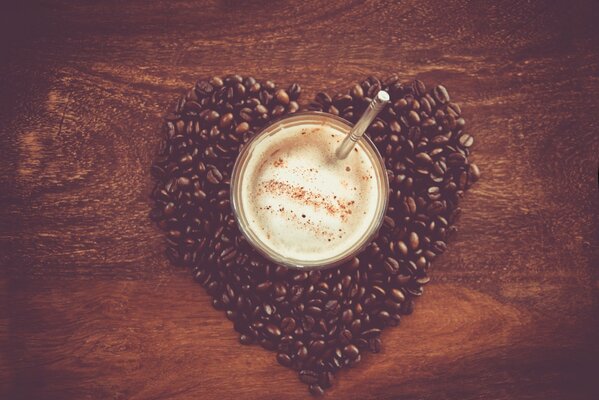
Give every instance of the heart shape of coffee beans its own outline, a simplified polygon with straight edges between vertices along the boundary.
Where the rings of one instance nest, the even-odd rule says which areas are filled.
[[[379,89],[387,90],[392,101],[369,127],[368,133],[384,158],[390,181],[390,200],[384,223],[377,237],[360,255],[341,267],[320,271],[303,272],[275,265],[255,252],[240,233],[232,213],[229,197],[231,171],[240,149],[252,136],[273,119],[299,110],[300,85],[294,84],[283,90],[270,81],[257,82],[254,78],[233,75],[198,82],[177,104],[164,123],[164,139],[151,172],[158,181],[152,195],[155,205],[149,216],[167,233],[167,257],[175,264],[191,268],[197,281],[205,287],[215,308],[225,311],[244,344],[256,343],[277,353],[276,358],[281,365],[297,370],[301,381],[309,385],[311,393],[320,394],[332,384],[333,374],[344,367],[358,364],[366,350],[380,352],[382,328],[399,325],[402,316],[412,313],[415,298],[422,294],[430,263],[445,250],[448,237],[456,230],[453,225],[459,213],[458,200],[481,173],[468,159],[473,137],[464,132],[465,123],[459,106],[451,101],[447,90],[441,85],[429,90],[418,80],[402,85],[396,74],[382,81],[373,76],[332,97],[322,91],[306,108],[338,115],[355,123]]]

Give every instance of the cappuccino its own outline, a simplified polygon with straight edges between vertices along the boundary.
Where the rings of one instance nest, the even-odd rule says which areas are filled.
[[[301,264],[317,264],[322,261],[332,260],[362,246],[381,216],[381,196],[387,196],[387,182],[381,175],[382,167],[379,160],[365,141],[358,142],[347,158],[339,161],[334,152],[348,133],[348,126],[330,121],[326,117],[307,118],[296,123],[283,124],[278,128],[268,132],[250,144],[252,148],[239,177],[239,209],[243,212],[247,227],[258,242],[272,252],[291,260],[301,260]]]

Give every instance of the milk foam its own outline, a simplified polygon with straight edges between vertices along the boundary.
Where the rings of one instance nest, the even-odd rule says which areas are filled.
[[[335,150],[347,134],[334,127],[312,123],[288,127],[265,138],[255,147],[242,180],[242,205],[253,230],[261,241],[276,252],[289,258],[310,261],[316,261],[338,256],[348,250],[362,238],[375,218],[379,190],[374,166],[362,146],[356,146],[346,160],[336,160]]]

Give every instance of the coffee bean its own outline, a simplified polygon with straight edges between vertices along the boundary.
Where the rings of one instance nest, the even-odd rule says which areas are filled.
[[[409,252],[407,245],[401,240],[397,242],[397,250],[399,254],[399,255],[404,256],[404,257],[408,255],[408,250]]]
[[[319,382],[320,386],[325,389],[331,387],[333,383],[334,379],[334,376],[332,372],[328,371],[320,374],[319,378]]]
[[[347,329],[343,329],[339,334],[339,341],[343,344],[350,344],[352,340],[353,336],[352,332],[351,331]]]
[[[241,334],[239,337],[239,340],[241,344],[248,345],[253,343],[254,341],[253,337],[250,336],[245,334]]]
[[[287,111],[290,113],[294,113],[298,111],[299,110],[299,106],[297,102],[295,101],[290,101],[288,106]]]
[[[369,348],[372,353],[379,353],[381,349],[381,339],[377,337],[378,338],[375,338],[369,339],[368,344],[369,342]]]
[[[291,317],[285,317],[281,322],[281,328],[284,333],[288,334],[294,331],[295,329],[295,320]]]
[[[462,154],[458,152],[454,152],[450,154],[449,155],[447,159],[447,165],[451,167],[457,167],[461,166],[465,164],[467,160],[465,156]]]
[[[277,356],[277,361],[282,365],[286,367],[290,367],[292,365],[292,361],[291,357],[287,354],[283,353],[278,353]]]
[[[332,100],[330,96],[325,92],[319,92],[318,94],[317,92],[315,99],[316,103],[320,104],[323,109],[327,108],[332,104]]]
[[[310,306],[306,308],[306,312],[311,315],[315,316],[315,317],[320,315],[322,313],[322,309],[319,307],[314,306]]]
[[[245,107],[246,108],[242,108],[239,112],[239,116],[244,122],[248,122],[248,123],[253,121],[252,110],[252,109]],[[247,126],[248,130],[249,128],[249,123]]]
[[[311,355],[318,355],[322,353],[325,349],[326,343],[322,340],[316,340],[312,341],[309,347],[309,351]]]
[[[213,123],[220,119],[220,115],[217,111],[213,110],[210,110],[205,116],[205,121],[209,123]]]
[[[351,360],[353,360],[357,358],[360,354],[359,350],[355,345],[351,344],[349,345],[348,345],[343,348],[343,352],[344,356]]]
[[[480,177],[480,171],[477,165],[473,163],[469,165],[469,175],[470,179],[472,182],[476,182]]]
[[[397,288],[393,288],[395,289],[392,289],[391,294],[394,300],[395,301],[399,303],[403,302],[405,300],[405,296],[401,290]]]
[[[353,86],[350,92],[350,94],[353,98],[357,98],[360,99],[364,97],[364,93],[362,87],[359,85],[357,84]]]
[[[388,274],[393,275],[397,274],[399,271],[400,266],[397,260],[391,257],[388,257],[384,263],[385,269],[386,270]]]
[[[172,263],[192,268],[196,280],[205,287],[215,308],[224,310],[227,318],[233,322],[242,344],[256,343],[275,352],[279,364],[304,372],[299,379],[309,381],[310,390],[320,393],[331,385],[333,373],[343,367],[357,365],[364,351],[378,352],[381,348],[381,328],[398,325],[402,316],[413,312],[415,297],[420,296],[429,279],[427,272],[433,259],[447,249],[446,239],[456,230],[454,224],[459,215],[458,199],[480,176],[479,168],[468,160],[474,140],[467,130],[460,106],[450,101],[448,91],[440,85],[429,90],[418,80],[403,85],[396,74],[382,81],[372,76],[334,97],[321,91],[310,107],[341,116],[355,123],[373,96],[383,88],[391,95],[391,103],[370,126],[369,134],[385,160],[391,188],[388,208],[381,232],[362,254],[339,267],[321,271],[292,271],[269,262],[254,252],[239,231],[231,209],[229,188],[231,171],[240,148],[272,118],[298,111],[301,88],[296,83],[283,90],[270,81],[259,82],[254,78],[231,75],[224,78],[214,77],[207,81],[200,81],[178,101],[175,110],[165,117],[164,137],[151,172],[158,182],[151,195],[156,203],[149,215],[167,235],[167,257]]]
[[[433,95],[436,101],[440,102],[438,103],[444,104],[450,101],[450,98],[448,93],[445,87],[441,85],[437,85],[433,90]]]
[[[425,85],[422,81],[418,80],[414,80],[412,86],[414,94],[415,94],[420,97],[424,96],[426,93],[426,89]]]
[[[342,319],[345,324],[349,324],[352,322],[353,318],[353,312],[351,309],[347,309],[343,311],[342,315]]]
[[[261,104],[259,104],[255,109],[255,114],[259,115],[264,115],[268,114],[268,108],[265,106]]]
[[[246,133],[249,129],[249,124],[246,122],[242,122],[236,127],[235,132],[237,134],[242,134]]]
[[[225,113],[220,119],[219,126],[222,128],[228,128],[231,124],[233,121],[233,114],[231,113]]]
[[[271,288],[272,284],[272,282],[270,281],[266,281],[261,283],[256,286],[256,290],[259,292],[265,293],[266,292]]]
[[[316,396],[320,396],[324,394],[324,391],[320,385],[316,384],[312,384],[309,386],[309,390],[312,395]]]
[[[409,235],[409,245],[412,250],[416,250],[419,246],[419,237],[417,233],[415,232],[411,232]]]
[[[263,85],[265,88],[267,90],[272,92],[273,91],[276,89],[276,86],[274,82],[269,80],[266,80]]]
[[[334,313],[339,309],[339,304],[338,300],[332,299],[328,301],[327,301],[325,305],[325,309],[327,312]]]
[[[468,148],[471,147],[474,141],[473,137],[471,135],[467,134],[463,134],[459,136],[459,142],[460,146],[464,148]]]
[[[285,90],[281,89],[280,89],[276,92],[275,96],[277,100],[280,104],[285,105],[289,104],[290,100],[289,96]]]
[[[416,153],[415,160],[425,165],[432,164],[433,161],[429,154],[422,152],[417,154]]]
[[[306,346],[302,345],[301,344],[296,353],[296,357],[300,360],[303,361],[307,359],[308,357],[308,350]]]
[[[223,177],[221,172],[219,170],[215,168],[211,168],[207,173],[206,177],[207,181],[213,184],[218,184],[222,181]]]
[[[413,110],[408,113],[408,118],[411,124],[414,125],[414,126],[419,124],[420,122],[420,117],[416,111]]]
[[[293,83],[295,84],[290,85],[287,91],[291,100],[297,100],[300,95],[301,91],[301,87],[297,83]]]
[[[213,81],[211,80],[211,83],[205,81],[198,81],[195,86],[195,90],[197,95],[200,97],[206,97],[211,95],[215,87],[211,84]]]
[[[167,217],[173,215],[176,209],[175,207],[176,207],[174,203],[170,202],[164,206],[163,214]]]
[[[301,370],[299,373],[299,379],[303,382],[307,384],[313,384],[317,383],[319,379],[318,375],[315,371],[309,370]]]
[[[272,109],[271,114],[274,117],[278,117],[284,114],[285,112],[285,107],[281,105],[277,105]]]
[[[183,188],[187,187],[191,184],[191,180],[189,178],[182,176],[178,178],[177,183],[179,187]]]

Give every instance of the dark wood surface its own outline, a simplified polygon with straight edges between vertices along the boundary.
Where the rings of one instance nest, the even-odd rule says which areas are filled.
[[[341,372],[328,398],[376,399],[598,399],[599,293],[599,200],[597,178],[599,154],[599,10],[595,1],[373,1],[175,1],[98,2],[49,0],[2,5],[0,77],[0,399],[291,399],[307,397],[307,390],[292,371],[279,366],[270,352],[240,345],[229,321],[211,307],[209,298],[188,272],[170,266],[163,254],[163,236],[149,220],[151,179],[148,171],[158,140],[158,131],[164,111],[197,78],[236,72],[287,84],[297,80],[302,86],[304,103],[320,89],[344,89],[368,75],[398,72],[404,79],[419,78],[430,84],[443,83],[460,103],[476,141],[473,156],[484,176],[464,198],[458,236],[433,267],[432,280],[413,315],[404,319],[400,327],[385,332],[383,354],[367,356],[357,368]]]

